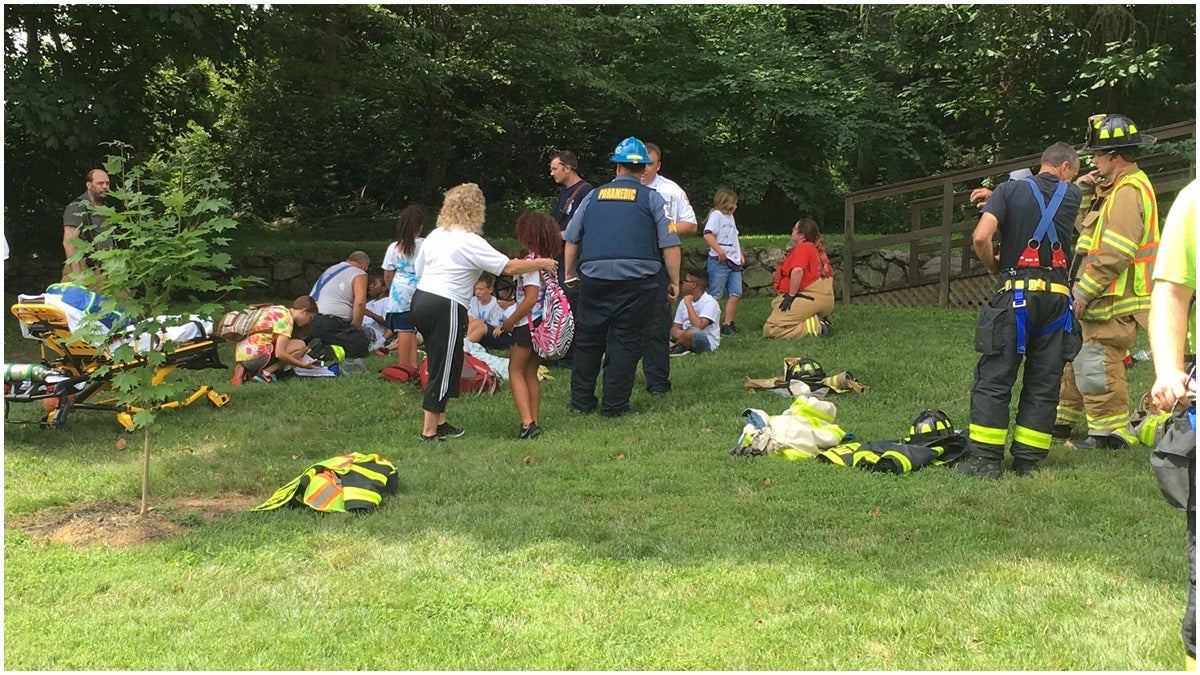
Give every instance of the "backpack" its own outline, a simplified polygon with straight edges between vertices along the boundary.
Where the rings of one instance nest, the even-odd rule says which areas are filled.
[[[469,392],[494,394],[500,387],[502,380],[486,363],[467,352],[463,352],[463,366],[459,384],[460,394]],[[429,377],[428,358],[424,358],[421,363],[419,369],[419,378],[422,391],[428,387]]]
[[[382,369],[381,374],[382,378],[386,381],[407,383],[419,381],[419,369],[408,364],[393,364]]]
[[[233,310],[222,315],[213,333],[228,341],[240,341],[252,334],[252,329],[262,314],[270,305],[265,304],[249,305],[245,310]]]
[[[537,354],[546,360],[558,360],[567,354],[572,342],[575,329],[575,323],[570,304],[565,293],[555,278],[546,272],[541,272],[544,291],[543,300],[543,312],[541,322],[531,329],[532,346]]]

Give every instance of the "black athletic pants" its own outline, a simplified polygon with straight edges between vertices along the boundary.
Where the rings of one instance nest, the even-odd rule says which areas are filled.
[[[597,407],[595,388],[602,361],[604,365],[603,388],[600,412],[607,415],[616,415],[627,411],[636,373],[637,364],[654,323],[651,319],[665,292],[657,276],[639,279],[614,281],[583,277],[581,281],[575,338],[575,354],[572,368],[571,407],[588,413]]]
[[[447,399],[458,397],[463,364],[463,342],[467,327],[468,317],[466,308],[447,298],[417,289],[413,297],[411,311],[413,321],[417,331],[421,333],[428,361],[428,384],[425,389],[422,406],[423,410],[438,414],[445,412]]]

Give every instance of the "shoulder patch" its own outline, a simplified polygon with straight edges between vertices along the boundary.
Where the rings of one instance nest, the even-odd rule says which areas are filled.
[[[637,192],[636,188],[615,187],[606,187],[598,189],[597,200],[610,201],[636,201],[637,196]]]

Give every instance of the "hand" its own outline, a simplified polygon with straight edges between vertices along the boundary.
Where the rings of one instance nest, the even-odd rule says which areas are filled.
[[[780,304],[780,310],[785,312],[789,311],[795,298],[795,297],[789,294],[783,294]]]
[[[727,259],[727,255],[722,251],[720,252],[719,252],[717,257],[719,262],[720,263],[724,265]]]
[[[691,295],[687,295],[689,296],[684,296],[683,301],[687,307],[691,307],[694,305],[694,301]]]
[[[492,336],[496,338],[497,338],[503,333],[502,328],[502,326],[497,326],[493,329],[492,334]]]
[[[1173,409],[1178,401],[1187,397],[1190,391],[1194,397],[1196,389],[1196,382],[1189,377],[1187,373],[1180,371],[1175,371],[1163,375],[1156,380],[1151,389],[1151,398],[1157,408],[1163,411],[1169,411]]]
[[[1074,309],[1076,318],[1082,319],[1087,306],[1087,302],[1076,299],[1074,302]]]
[[[969,201],[978,208],[982,208],[993,193],[991,189],[985,187],[981,187],[973,190],[970,194]]]
[[[675,282],[669,282],[667,288],[667,300],[672,301],[676,300],[678,296],[678,284]]]
[[[557,269],[557,261],[554,259],[548,258],[539,259],[541,263],[540,268],[541,270],[551,273],[555,273]]]
[[[1087,173],[1080,175],[1075,181],[1078,186],[1083,187],[1094,187],[1099,178],[1099,170],[1094,168]]]

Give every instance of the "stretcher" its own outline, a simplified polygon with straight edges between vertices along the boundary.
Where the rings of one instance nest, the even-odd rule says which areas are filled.
[[[11,308],[24,336],[40,342],[41,362],[33,364],[6,364],[4,370],[5,422],[9,422],[9,404],[39,402],[47,412],[43,418],[26,422],[13,420],[12,423],[37,423],[44,427],[64,427],[75,410],[98,410],[116,413],[117,422],[127,430],[133,428],[133,414],[143,411],[183,407],[203,398],[218,409],[228,403],[231,397],[203,384],[186,398],[146,407],[119,404],[111,382],[116,375],[147,364],[146,353],[160,350],[165,340],[177,345],[156,368],[152,383],[158,385],[176,368],[193,369],[215,368],[225,370],[217,351],[221,338],[210,335],[211,323],[194,316],[156,336],[129,329],[119,341],[134,345],[137,355],[131,362],[117,362],[111,356],[115,343],[99,348],[72,337],[77,324],[69,309],[53,304],[49,296],[21,296]]]

